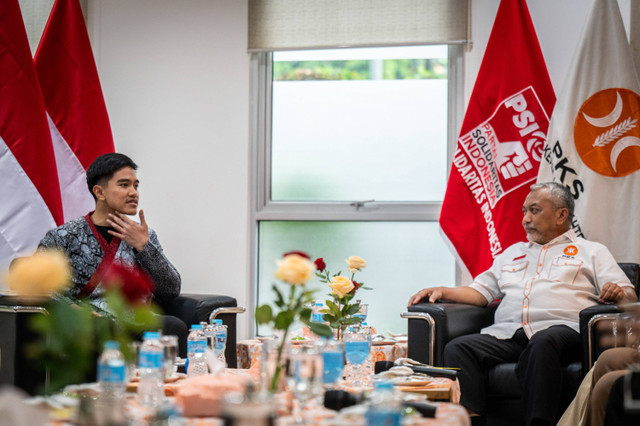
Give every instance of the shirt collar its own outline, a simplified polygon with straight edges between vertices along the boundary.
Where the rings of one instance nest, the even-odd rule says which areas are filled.
[[[562,234],[545,244],[539,244],[534,242],[528,241],[528,247],[537,246],[543,247],[541,246],[549,246],[559,244],[566,242],[576,242],[577,236],[571,227],[569,230]]]

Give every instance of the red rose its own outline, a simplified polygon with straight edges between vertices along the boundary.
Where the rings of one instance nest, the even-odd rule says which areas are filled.
[[[321,272],[325,270],[326,266],[325,262],[324,262],[323,258],[319,258],[314,261],[317,271]]]
[[[307,254],[303,252],[299,251],[291,251],[283,254],[283,257],[285,257],[289,255],[298,255],[307,259],[310,260],[310,256]]]
[[[358,290],[361,286],[362,284],[352,280],[352,281],[354,285],[354,290],[353,290],[354,292]]]
[[[105,290],[110,290],[119,289],[126,300],[133,304],[145,303],[150,301],[155,287],[153,283],[146,273],[139,268],[133,268],[125,266],[119,263],[112,263],[102,278],[102,285]]]

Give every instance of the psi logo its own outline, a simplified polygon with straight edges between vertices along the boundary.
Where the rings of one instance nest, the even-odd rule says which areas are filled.
[[[621,177],[634,172],[640,168],[640,96],[634,92],[624,88],[612,88],[597,92],[584,102],[577,115],[574,126],[574,134],[576,149],[582,160],[589,168],[602,175],[613,177]]]

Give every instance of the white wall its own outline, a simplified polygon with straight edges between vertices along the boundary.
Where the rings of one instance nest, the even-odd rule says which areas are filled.
[[[593,0],[528,0],[527,5],[536,31],[551,80],[557,97],[561,90],[564,77],[572,59],[573,54],[589,12],[593,4]],[[472,0],[472,36],[473,44],[466,56],[465,88],[466,100],[470,96],[499,5],[500,0]],[[629,33],[629,20],[630,0],[618,0],[627,33]]]
[[[249,57],[246,52],[247,26],[247,0],[89,0],[89,28],[105,97],[118,150],[131,155],[140,166],[142,205],[149,222],[157,231],[169,257],[182,273],[183,291],[226,294],[236,297],[240,305],[248,306],[250,298],[248,229],[249,203]],[[554,88],[558,94],[592,0],[530,0],[528,4]],[[466,54],[465,88],[466,98],[470,95],[500,0],[473,0],[472,5],[472,46]],[[252,314],[241,316],[239,339],[247,338]],[[628,28],[629,0],[620,0],[620,6]]]
[[[139,165],[141,201],[148,223],[156,230],[168,256],[183,276],[183,292],[224,294],[236,297],[240,306],[248,305],[248,221],[249,57],[247,53],[247,2],[243,0],[92,0],[89,4],[88,24],[117,150],[131,156]],[[239,324],[243,330],[247,327],[246,319]]]

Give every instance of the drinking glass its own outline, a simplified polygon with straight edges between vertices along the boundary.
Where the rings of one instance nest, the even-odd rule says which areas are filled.
[[[163,335],[160,339],[164,349],[164,359],[165,377],[168,378],[172,377],[177,370],[177,367],[175,363],[178,352],[178,337],[173,335]]]
[[[131,353],[131,358],[127,362],[126,373],[127,377],[127,381],[131,381],[135,377],[137,376],[137,372],[139,356],[139,352],[141,344],[141,342],[137,341],[133,341],[129,343],[129,349]]]
[[[371,338],[369,330],[361,327],[351,327],[343,336],[346,360],[350,364],[356,366],[355,378],[350,384],[354,386],[364,386],[365,384],[362,380],[363,375],[360,370],[362,365],[369,356],[371,347]]]
[[[322,358],[314,345],[292,345],[289,349],[287,355],[287,384],[297,402],[294,406],[293,415],[297,424],[304,424],[304,419],[301,413],[300,407],[304,407],[307,401],[311,398],[315,397],[321,388],[323,368],[322,365]]]
[[[325,386],[331,389],[342,376],[344,365],[344,343],[340,341],[332,339],[325,339],[320,345],[322,356],[323,372],[322,377],[322,381]]]

